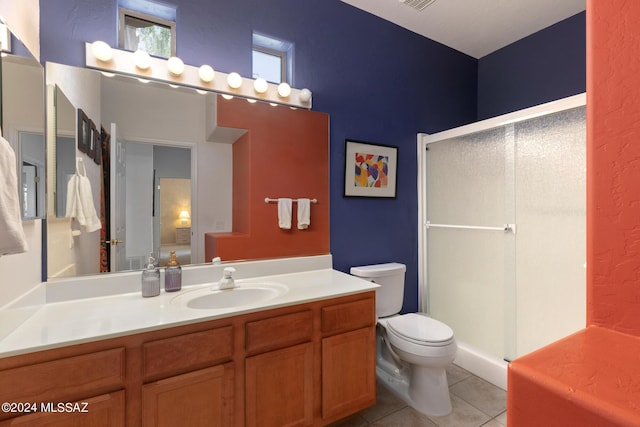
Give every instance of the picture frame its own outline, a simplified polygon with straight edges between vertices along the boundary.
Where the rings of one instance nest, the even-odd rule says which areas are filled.
[[[345,166],[344,197],[364,197],[395,198],[397,189],[397,177],[398,147],[371,143],[349,139],[345,139]]]
[[[91,143],[91,123],[88,117],[82,109],[77,109],[77,147],[80,152],[84,153],[88,153]]]
[[[91,127],[92,133],[92,145],[94,149],[94,154],[93,159],[95,164],[100,165],[102,161],[102,141],[101,132],[95,125]]]

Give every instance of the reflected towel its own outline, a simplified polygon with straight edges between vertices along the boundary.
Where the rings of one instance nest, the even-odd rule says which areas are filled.
[[[310,199],[306,198],[300,198],[296,201],[298,202],[297,215],[297,229],[303,230],[308,228],[310,224]]]
[[[86,170],[81,159],[77,160],[76,174],[72,176],[68,183],[67,190],[67,203],[65,216],[69,218],[75,218],[80,225],[84,227],[86,232],[92,232],[103,228],[94,206],[90,180],[86,175]],[[82,165],[82,173],[80,170],[80,165]]]
[[[280,228],[285,229],[291,229],[292,209],[292,198],[278,198],[278,223]]]
[[[28,250],[25,233],[22,224],[17,178],[16,158],[15,153],[7,140],[2,137],[0,132],[0,256],[3,255],[21,253]]]

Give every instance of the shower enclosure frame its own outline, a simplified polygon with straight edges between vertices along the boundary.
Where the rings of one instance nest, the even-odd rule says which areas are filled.
[[[455,225],[435,224],[430,224],[427,215],[427,152],[429,144],[476,133],[584,106],[586,105],[586,93],[580,94],[481,121],[433,134],[417,133],[417,162],[418,172],[417,176],[418,216],[418,307],[421,312],[430,313],[429,301],[428,264],[428,242],[427,231],[429,227],[439,226],[461,228]],[[473,351],[467,351],[463,345],[459,349],[456,362],[464,368],[505,389],[506,389],[506,373],[507,361],[499,360],[485,354],[479,354]],[[515,354],[516,312],[515,304],[505,304],[505,343],[507,354]],[[496,224],[495,231],[500,231],[516,233],[518,224]],[[506,301],[515,302],[515,285],[506,288],[504,297]],[[493,227],[478,227],[486,230]],[[464,226],[463,228],[476,228]]]

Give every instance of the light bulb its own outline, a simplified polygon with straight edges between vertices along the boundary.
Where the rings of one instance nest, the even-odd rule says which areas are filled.
[[[151,62],[151,58],[149,54],[145,51],[141,50],[136,50],[133,57],[135,66],[141,70],[146,70],[150,68]]]
[[[312,94],[310,90],[305,88],[302,88],[299,94],[299,98],[302,103],[306,104],[310,102]]]
[[[227,100],[230,100],[234,98],[233,95],[223,94],[222,97]]]
[[[291,88],[289,84],[285,82],[283,82],[278,86],[277,90],[280,97],[284,98],[288,97],[291,93]]]
[[[199,76],[202,81],[208,83],[214,80],[215,75],[215,71],[214,70],[211,66],[207,65],[202,65],[199,69]]]
[[[252,103],[256,103],[257,101],[256,99],[248,98],[247,97],[247,102]]]
[[[182,60],[180,58],[176,57],[170,57],[167,61],[167,66],[170,73],[175,76],[180,76],[184,71],[184,64]]]
[[[267,81],[263,78],[259,78],[254,81],[254,88],[255,92],[261,94],[265,93],[268,89],[268,85]]]
[[[242,85],[242,78],[237,72],[233,72],[228,75],[227,80],[228,86],[234,89],[239,89]]]
[[[91,48],[93,54],[96,59],[103,62],[107,62],[111,60],[113,56],[113,53],[111,48],[106,42],[102,41],[96,41],[92,43]]]

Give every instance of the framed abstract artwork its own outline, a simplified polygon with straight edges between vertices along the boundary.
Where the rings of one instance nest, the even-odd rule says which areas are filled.
[[[345,143],[345,174],[344,197],[373,197],[396,198],[396,184],[398,153],[398,147],[380,145],[347,139]]]

